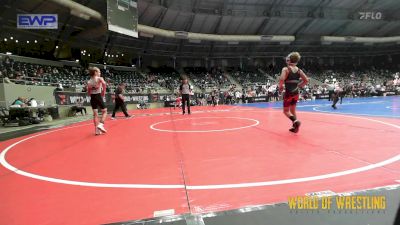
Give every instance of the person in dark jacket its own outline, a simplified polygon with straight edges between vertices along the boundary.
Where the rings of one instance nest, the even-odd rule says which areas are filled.
[[[126,106],[124,101],[125,99],[124,95],[123,95],[125,91],[125,83],[120,83],[122,84],[119,84],[115,91],[115,104],[112,115],[111,119],[115,119],[115,114],[118,110],[120,107],[126,118],[129,118],[132,117],[128,114]]]

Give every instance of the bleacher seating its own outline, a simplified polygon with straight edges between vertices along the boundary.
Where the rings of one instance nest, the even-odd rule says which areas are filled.
[[[87,69],[77,66],[59,66],[38,64],[16,61],[9,57],[4,57],[0,64],[0,80],[6,82],[12,82],[18,84],[52,86],[57,87],[60,83],[64,90],[77,91],[85,91],[85,86],[88,79],[88,75]],[[394,75],[396,71],[392,68],[382,69],[376,69],[373,67],[365,67],[364,69],[354,70],[347,68],[342,68],[334,70],[322,70],[318,67],[310,67],[315,70],[304,69],[307,75],[322,82],[322,85],[315,85],[306,87],[305,90],[311,94],[320,93],[326,93],[329,85],[333,83],[336,83],[347,88],[350,84],[353,95],[362,96],[369,96],[383,90],[396,90],[400,87],[400,82],[392,82],[396,79]],[[277,83],[277,79],[270,79],[279,77],[279,73],[273,73],[274,68],[267,68],[268,73],[262,73],[255,68],[244,70],[231,67],[226,68],[226,71],[217,68],[207,69],[204,67],[185,67],[183,70],[193,84],[199,88],[201,92],[209,92],[213,90],[223,89],[233,91],[238,89],[233,85],[226,75],[229,74],[246,90],[251,90],[262,94],[270,91],[271,87],[276,87]],[[146,72],[120,70],[109,67],[101,69],[102,75],[108,83],[108,87],[107,91],[113,91],[117,84],[124,82],[126,85],[128,93],[138,93],[159,92],[165,89],[166,93],[175,93],[180,84],[181,75],[173,68],[166,66],[157,68],[153,67],[148,67],[148,71]]]
[[[184,70],[186,74],[187,74],[197,87],[201,88],[203,90],[208,91],[206,90],[226,89],[230,87],[232,85],[228,78],[225,75],[222,70],[214,68],[210,70],[208,70],[204,67],[185,67]]]

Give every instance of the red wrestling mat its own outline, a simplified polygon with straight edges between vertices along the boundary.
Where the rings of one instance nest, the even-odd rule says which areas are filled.
[[[358,117],[317,113],[299,112],[299,119],[303,122],[299,134],[288,133],[290,121],[278,110],[220,106],[222,107],[194,107],[191,115],[169,114],[170,109],[134,111],[137,117],[106,122],[106,127],[109,132],[105,135],[95,137],[91,121],[12,140],[1,143],[0,187],[1,211],[0,224],[100,224],[153,217],[155,211],[174,209],[175,214],[189,213],[188,200],[193,213],[227,210],[245,206],[287,201],[287,197],[311,192],[329,190],[336,192],[344,192],[394,184],[400,177],[398,138],[400,133],[400,124],[398,120]],[[173,114],[181,111],[172,109]]]

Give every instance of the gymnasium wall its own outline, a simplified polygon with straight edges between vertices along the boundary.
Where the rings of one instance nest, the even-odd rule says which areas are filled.
[[[14,84],[0,83],[0,106],[10,106],[16,98],[20,97],[18,96],[29,98],[34,98],[39,101],[44,101],[47,106],[55,104],[55,99],[53,93],[55,87],[38,86]]]

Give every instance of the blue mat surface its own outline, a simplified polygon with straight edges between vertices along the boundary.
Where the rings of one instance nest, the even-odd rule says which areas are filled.
[[[308,111],[315,112],[332,113],[352,115],[363,116],[383,117],[392,118],[400,118],[400,96],[390,96],[386,97],[377,97],[355,98],[344,98],[342,104],[338,103],[336,110],[331,107],[332,102],[325,99],[320,100],[308,101],[299,102],[297,108],[300,111]],[[254,107],[263,108],[273,108],[282,109],[282,103],[280,100],[279,102],[263,103],[239,104],[242,106]]]

